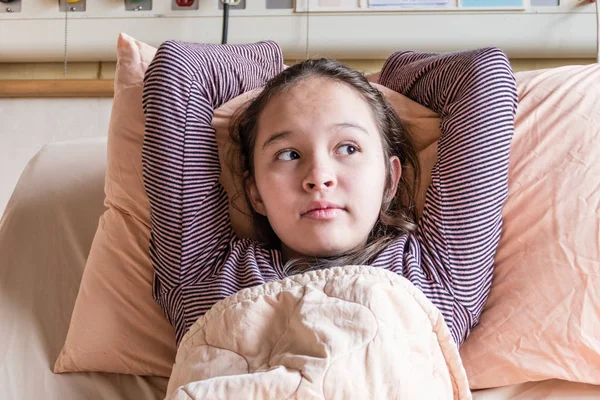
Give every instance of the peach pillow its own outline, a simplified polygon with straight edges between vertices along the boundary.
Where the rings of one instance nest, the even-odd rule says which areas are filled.
[[[131,374],[169,376],[176,351],[174,330],[153,298],[151,289],[153,272],[148,252],[150,231],[150,216],[148,199],[143,186],[141,152],[144,133],[144,118],[141,103],[144,72],[157,50],[122,33],[117,40],[118,58],[115,79],[115,90],[108,135],[107,166],[105,181],[105,211],[101,218],[88,256],[65,343],[54,366],[54,372],[100,371]]]
[[[503,210],[504,226],[497,254],[493,286],[479,324],[462,347],[461,354],[472,390],[554,378],[600,385],[600,64],[587,66],[571,66],[546,70],[517,73],[519,104],[516,121],[516,129],[511,148],[509,174],[509,196]]]
[[[144,133],[144,117],[141,105],[144,72],[157,50],[122,33],[117,42],[118,59],[115,77],[115,93],[108,136],[107,170],[105,180],[105,205],[107,209],[100,219],[83,275],[65,343],[54,366],[55,373],[93,371],[145,375],[169,376],[176,352],[174,331],[161,310],[152,297],[152,284],[153,270],[148,252],[150,232],[150,215],[148,199],[143,185],[141,155]],[[399,112],[405,113],[410,128],[422,134],[418,146],[431,150],[437,146],[431,144],[440,136],[434,128],[432,136],[428,129],[437,123],[436,113],[391,90],[378,85]],[[253,91],[242,95],[216,109],[213,124],[217,130],[217,140],[221,147],[229,141],[228,126],[230,117],[236,109],[257,92]],[[232,211],[232,223],[238,234],[249,236],[246,219],[242,213]],[[230,190],[236,186],[225,169],[222,178],[223,185]],[[435,161],[435,156],[430,157],[429,171]]]

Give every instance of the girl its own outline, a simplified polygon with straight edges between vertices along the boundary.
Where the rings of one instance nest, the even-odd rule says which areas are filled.
[[[494,258],[502,227],[501,208],[507,196],[508,159],[517,102],[516,84],[506,55],[496,47],[440,55],[404,51],[393,54],[382,68],[379,83],[407,96],[440,114],[442,134],[423,213],[416,221],[412,175],[418,176],[418,159],[405,127],[385,99],[362,75],[331,60],[308,60],[282,71],[281,49],[273,41],[247,45],[205,45],[170,41],[162,44],[146,73],[143,98],[146,126],[143,154],[144,177],[152,214],[150,252],[155,271],[153,294],[175,328],[178,344],[190,326],[218,301],[243,288],[279,279],[311,269],[352,264],[366,264],[392,271],[409,279],[440,309],[457,345],[461,344],[476,325],[490,289]],[[260,86],[266,87],[238,118],[232,133],[240,145],[245,192],[261,242],[237,238],[230,226],[227,195],[219,182],[220,168],[215,133],[211,123],[214,109],[236,96]]]

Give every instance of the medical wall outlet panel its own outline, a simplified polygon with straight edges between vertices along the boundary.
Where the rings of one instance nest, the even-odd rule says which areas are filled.
[[[171,9],[173,10],[188,11],[194,10],[198,10],[199,6],[199,1],[202,1],[200,0],[171,0]]]
[[[294,5],[294,0],[266,0],[266,8],[269,9],[292,9]]]
[[[58,0],[58,8],[59,12],[86,12],[86,0]]]
[[[246,7],[246,0],[229,0],[230,10],[239,9],[245,9]],[[216,0],[219,9],[223,9],[223,1],[221,0]]]
[[[21,12],[21,0],[0,0],[0,13],[17,13]]]
[[[488,46],[500,46],[511,58],[596,58],[596,6],[588,0],[240,0],[239,4],[229,6],[228,44],[274,40],[280,45],[287,60],[298,60],[310,56],[325,56],[343,59],[384,59],[398,49],[441,52]],[[67,53],[69,62],[116,61],[116,39],[121,32],[156,47],[166,40],[174,39],[188,42],[221,43],[223,22],[222,0],[0,0],[0,62],[63,62]]]
[[[125,0],[124,2],[125,10],[128,11],[148,11],[152,10],[152,0]]]

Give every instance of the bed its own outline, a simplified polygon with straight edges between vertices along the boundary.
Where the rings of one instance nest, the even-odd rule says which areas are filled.
[[[52,368],[65,339],[86,260],[103,207],[107,138],[92,138],[50,144],[43,147],[30,161],[21,176],[0,223],[0,398],[29,400],[43,397],[47,399],[163,399],[167,386],[167,378],[101,373],[83,373],[53,374]],[[600,399],[600,386],[556,380],[546,380],[477,391],[473,391],[473,398],[490,400],[509,399]]]

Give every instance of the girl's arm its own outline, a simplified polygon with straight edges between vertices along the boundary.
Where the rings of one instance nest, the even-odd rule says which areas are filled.
[[[476,324],[490,289],[495,255],[501,232],[502,222],[501,208],[507,197],[507,179],[510,144],[514,129],[514,120],[517,103],[516,83],[507,56],[498,48],[485,48],[472,51],[441,54],[428,54],[405,51],[395,53],[386,61],[380,77],[380,83],[428,107],[441,115],[441,134],[438,146],[438,159],[432,171],[432,182],[427,191],[425,208],[416,233],[421,245],[423,271],[427,278],[446,288],[452,295],[455,302],[465,308],[471,319],[472,325]]]
[[[142,155],[144,181],[150,204],[151,219],[150,255],[155,270],[154,295],[158,301],[169,302],[167,292],[178,285],[197,281],[211,274],[225,262],[233,235],[229,219],[227,195],[219,182],[220,168],[215,131],[211,125],[213,110],[229,100],[247,91],[264,85],[266,81],[281,71],[283,59],[280,48],[273,41],[244,45],[228,45],[194,44],[168,40],[160,46],[145,75],[142,104],[146,119],[144,143]]]

